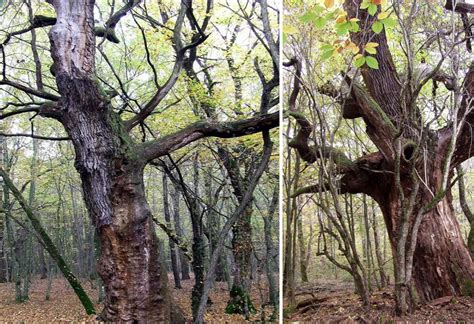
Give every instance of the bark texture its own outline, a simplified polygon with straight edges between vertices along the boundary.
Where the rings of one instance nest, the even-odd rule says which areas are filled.
[[[59,102],[60,114],[58,118],[64,126],[73,143],[76,155],[75,166],[81,177],[85,202],[93,223],[98,229],[101,247],[101,253],[98,270],[104,284],[106,295],[101,316],[103,320],[130,322],[147,320],[153,322],[168,322],[170,318],[170,301],[158,253],[157,240],[150,210],[144,196],[143,171],[144,163],[140,161],[131,140],[118,117],[113,113],[110,105],[102,96],[95,80],[94,67],[95,39],[93,29],[93,0],[81,0],[79,1],[52,1],[57,14],[57,22],[51,29],[50,34],[56,79],[61,98]]]

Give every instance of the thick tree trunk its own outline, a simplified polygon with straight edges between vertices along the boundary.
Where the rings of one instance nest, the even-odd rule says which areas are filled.
[[[101,244],[101,253],[98,270],[104,284],[106,293],[102,318],[107,321],[133,321],[168,322],[170,317],[170,299],[167,288],[167,275],[162,266],[159,258],[158,241],[155,233],[155,229],[150,217],[150,211],[144,197],[143,185],[141,171],[128,170],[123,176],[115,179],[112,189],[111,196],[115,198],[113,202],[112,224],[103,226],[98,230]],[[84,192],[86,196],[91,193]]]
[[[61,97],[58,103],[59,110],[56,117],[63,125],[72,141],[75,151],[75,166],[80,175],[85,202],[90,217],[98,232],[101,248],[98,272],[103,281],[106,293],[102,315],[102,320],[114,322],[170,322],[170,299],[167,288],[167,276],[160,263],[157,239],[152,221],[150,209],[145,199],[143,177],[144,159],[136,153],[135,146],[119,117],[114,113],[107,99],[102,96],[94,75],[95,38],[93,30],[93,20],[94,0],[67,1],[51,0],[57,15],[57,23],[51,28],[50,36],[56,81]]]
[[[130,138],[124,131],[118,117],[108,110],[97,91],[95,85],[89,80],[63,78],[57,74],[57,78],[63,81],[57,85],[72,98],[77,100],[63,103],[68,109],[68,113],[63,116],[62,121],[73,142],[76,154],[75,166],[81,177],[84,197],[92,222],[98,228],[101,250],[98,268],[98,272],[104,284],[106,294],[102,319],[108,321],[138,321],[167,322],[170,317],[170,297],[167,290],[167,277],[160,263],[157,239],[154,226],[151,220],[151,211],[145,199],[143,179],[143,165],[136,153]]]
[[[450,194],[434,208],[429,213],[425,215],[418,234],[418,242],[414,253],[413,276],[415,285],[422,300],[431,300],[442,296],[451,295],[460,295],[464,286],[468,285],[467,281],[472,281],[474,278],[474,270],[472,260],[460,233],[459,226],[454,213],[452,203],[452,198]]]
[[[469,284],[474,278],[473,262],[461,235],[458,223],[454,214],[452,203],[452,197],[449,192],[438,204],[424,215],[418,232],[417,243],[414,251],[412,277],[413,283],[416,289],[418,298],[423,302],[450,295],[461,295],[464,286]],[[394,256],[398,243],[398,237],[394,230],[398,217],[399,202],[395,187],[387,191],[381,200],[377,198],[383,212]],[[427,204],[432,198],[432,194],[425,189],[420,187],[421,204]],[[408,293],[408,286],[404,288]]]

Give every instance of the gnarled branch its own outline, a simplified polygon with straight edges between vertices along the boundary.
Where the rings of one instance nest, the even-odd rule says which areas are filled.
[[[272,129],[279,125],[279,112],[261,115],[252,118],[230,122],[207,122],[203,121],[197,122],[177,132],[149,142],[141,144],[140,148],[141,154],[145,161],[149,161],[156,158],[166,155],[174,151],[202,138],[211,137],[227,138],[238,137],[256,133]]]

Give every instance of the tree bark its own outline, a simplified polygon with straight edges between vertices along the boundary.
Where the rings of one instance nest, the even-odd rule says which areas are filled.
[[[464,242],[453,209],[451,193],[447,193],[445,197],[423,216],[418,232],[413,258],[412,278],[421,302],[425,302],[448,295],[461,295],[464,286],[470,284],[474,278],[474,270],[472,260]],[[399,202],[397,190],[394,186],[385,189],[385,193],[375,197],[379,204],[384,216],[392,249],[394,256],[397,247],[399,238],[394,229],[399,219]],[[427,204],[432,198],[432,193],[426,189],[420,188],[419,197],[419,205]],[[407,293],[411,282],[404,283],[398,282]],[[409,188],[410,184],[406,184],[404,188]],[[440,172],[433,172],[433,177]]]
[[[209,249],[209,255],[211,256],[216,247],[218,241],[218,237],[220,230],[220,219],[218,214],[215,209],[217,206],[217,201],[219,197],[219,190],[215,194],[212,185],[212,166],[206,173],[205,182],[206,199],[207,198],[206,204],[210,206],[207,209],[207,223],[210,248]],[[225,255],[221,255],[218,260],[218,264],[215,273],[215,282],[226,282],[226,270]]]
[[[172,270],[173,275],[175,284],[175,288],[182,289],[180,281],[180,275],[178,267],[177,253],[174,241],[170,237],[168,241],[169,243],[170,255]],[[169,196],[168,187],[167,177],[165,173],[163,173],[162,181],[163,185],[163,206],[166,224],[167,224],[168,228],[171,228],[171,219],[169,203],[168,196]]]
[[[2,212],[0,216],[0,284],[8,281],[7,275],[8,271],[7,270],[6,246],[6,241],[4,237],[5,227],[6,213]],[[4,208],[3,199],[4,194],[3,189],[4,187],[3,178],[0,178],[0,208],[2,209]],[[5,140],[3,136],[0,136],[0,165],[3,165],[4,156],[3,153],[4,145],[3,141]],[[0,131],[2,131],[2,127],[0,127]]]
[[[466,189],[464,179],[463,170],[461,166],[457,166],[457,173],[459,178],[458,183],[459,194],[460,204],[464,214],[470,224],[470,228],[467,240],[467,245],[471,255],[471,258],[474,258],[474,214],[470,208],[466,196]]]
[[[376,202],[372,202],[372,227],[374,240],[374,244],[377,263],[378,272],[380,277],[380,283],[382,288],[387,286],[389,283],[389,279],[386,274],[384,268],[384,258],[381,251],[379,235],[377,225],[377,220],[374,206]]]
[[[181,223],[180,214],[180,192],[178,188],[176,183],[173,183],[172,203],[173,205],[173,214],[175,230],[177,236],[183,239],[184,238],[184,234]],[[190,269],[188,260],[183,251],[179,250],[179,255],[181,275],[181,280],[189,280],[190,278],[189,267]]]
[[[263,216],[264,224],[264,230],[266,253],[266,272],[268,281],[269,289],[269,299],[270,303],[274,305],[275,309],[278,308],[278,293],[279,289],[275,279],[274,273],[275,269],[278,269],[278,264],[275,268],[274,263],[274,258],[275,250],[272,235],[272,224],[275,212],[279,211],[278,210],[279,194],[279,188],[275,188],[271,202],[269,207],[268,216]]]
[[[299,251],[300,273],[301,281],[304,282],[308,282],[307,268],[306,259],[306,246],[304,238],[303,227],[303,214],[302,216],[301,212],[296,221],[297,223],[298,239]]]
[[[95,39],[93,29],[94,20],[93,16],[94,2],[90,0],[70,1],[51,0],[57,14],[57,21],[50,31],[50,36],[56,81],[61,97],[58,104],[60,111],[56,117],[64,126],[73,143],[76,155],[75,166],[80,175],[85,202],[93,224],[97,227],[101,248],[98,272],[104,284],[106,295],[101,316],[103,320],[131,322],[135,321],[166,322],[170,321],[170,298],[167,287],[167,278],[160,263],[157,239],[152,221],[150,209],[145,199],[143,177],[144,159],[137,153],[134,145],[118,116],[113,112],[110,104],[101,94],[94,75],[94,68]]]

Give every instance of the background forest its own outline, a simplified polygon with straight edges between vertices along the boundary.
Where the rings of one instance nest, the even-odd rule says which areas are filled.
[[[278,47],[278,7],[271,1],[185,1],[181,3],[174,1],[123,1],[99,0],[94,4],[95,62],[95,81],[102,97],[106,97],[121,120],[133,121],[129,140],[133,143],[152,143],[165,152],[150,161],[143,171],[144,195],[152,215],[153,227],[159,238],[159,257],[168,275],[169,293],[162,294],[174,304],[171,308],[173,323],[193,319],[198,322],[211,320],[218,321],[252,318],[264,321],[278,319],[278,130],[267,131],[278,124],[278,57],[273,49]],[[61,124],[44,113],[46,105],[65,95],[58,79],[57,57],[52,60],[48,33],[60,9],[42,1],[2,1],[0,30],[2,77],[0,81],[0,165],[5,179],[0,184],[0,320],[83,320],[89,318],[62,274],[73,274],[81,284],[82,303],[89,312],[101,312],[103,302],[109,303],[113,295],[98,274],[97,266],[102,247],[96,222],[88,212],[89,197],[84,201],[84,184],[77,172],[79,151],[71,143],[72,133],[64,130]],[[218,130],[201,141],[185,132],[206,125],[198,122],[205,122]],[[120,310],[118,314],[104,312],[101,318],[154,318]],[[272,120],[272,126],[259,128],[259,115]],[[58,256],[51,258],[45,236],[55,248]],[[167,141],[182,137],[181,142],[168,146]],[[60,256],[68,268],[58,266]],[[89,297],[94,305],[86,306]]]
[[[350,320],[362,322],[404,318],[408,320],[472,320],[472,298],[466,297],[454,299],[452,295],[472,296],[472,257],[474,250],[472,181],[474,177],[472,159],[472,110],[470,86],[472,5],[461,3],[454,10],[451,1],[310,1],[286,0],[285,4],[283,60],[284,67],[285,121],[282,127],[284,142],[284,296],[284,316],[294,321],[309,320],[345,321]],[[452,224],[457,223],[446,235],[429,227],[441,228],[445,225],[430,225],[433,210],[451,210],[450,202],[445,208],[440,200],[445,194],[453,204]],[[429,141],[437,142],[435,133],[452,131],[458,136],[451,144],[455,153],[451,155],[440,152]],[[443,252],[445,236],[452,242],[459,240],[460,251],[450,248]],[[434,161],[446,161],[442,170],[431,173],[436,167]],[[441,253],[447,254],[449,271],[444,268]],[[442,292],[443,280],[449,280],[451,287]],[[447,190],[443,190],[439,174],[444,175]],[[456,262],[452,255],[461,256],[467,261]],[[460,280],[462,270],[470,274]],[[426,187],[430,193],[422,195]],[[427,235],[430,243],[423,243]]]

